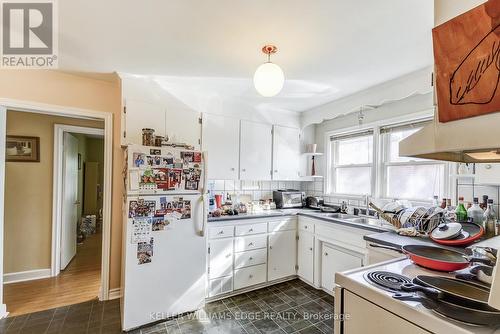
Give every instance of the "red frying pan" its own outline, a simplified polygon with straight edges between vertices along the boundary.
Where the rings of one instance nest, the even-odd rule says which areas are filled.
[[[491,264],[491,260],[487,259],[469,258],[464,254],[457,251],[425,245],[406,245],[401,247],[401,249],[393,247],[371,244],[372,247],[384,248],[396,251],[406,255],[410,260],[416,264],[426,268],[438,271],[449,272],[460,270],[468,267],[471,261]]]

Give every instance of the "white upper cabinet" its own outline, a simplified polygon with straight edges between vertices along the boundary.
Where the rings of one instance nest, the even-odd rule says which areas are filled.
[[[135,144],[142,145],[142,128],[150,128],[155,130],[155,135],[165,136],[165,109],[158,103],[140,100],[131,98],[126,100],[124,114],[124,133],[122,133],[123,138],[122,143],[127,144]]]
[[[242,120],[240,130],[240,180],[271,180],[272,156],[272,126],[273,125]]]
[[[300,129],[275,125],[273,128],[273,180],[300,180],[300,161],[301,157],[300,152]]]
[[[496,185],[500,185],[500,163],[475,163],[475,170],[476,178],[475,183],[480,184]]]
[[[207,170],[209,179],[228,179],[233,180],[238,179],[239,151],[239,131],[240,123],[238,119],[216,115],[208,114],[203,114],[202,139],[202,150],[208,152],[208,168]]]

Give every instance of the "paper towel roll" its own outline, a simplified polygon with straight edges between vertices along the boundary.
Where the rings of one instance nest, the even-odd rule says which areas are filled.
[[[493,281],[491,286],[491,290],[488,303],[490,306],[500,310],[500,256],[498,256],[496,265],[493,271]]]

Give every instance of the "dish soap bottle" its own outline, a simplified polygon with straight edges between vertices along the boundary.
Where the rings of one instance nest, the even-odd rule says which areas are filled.
[[[496,213],[493,207],[493,201],[492,199],[488,199],[488,205],[486,210],[484,213],[484,220],[485,236],[488,238],[494,237],[496,233]]]
[[[467,211],[465,208],[464,203],[464,199],[463,197],[459,197],[459,202],[457,206],[455,211],[457,222],[466,222],[467,220]]]
[[[480,208],[479,204],[479,200],[476,196],[473,200],[473,204],[472,207],[467,210],[467,217],[474,223],[478,224],[482,226],[483,225],[484,215],[484,211]]]

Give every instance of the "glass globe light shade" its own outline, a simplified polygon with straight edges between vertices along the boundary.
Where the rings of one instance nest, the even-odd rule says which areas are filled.
[[[284,74],[282,70],[279,66],[275,64],[270,62],[266,62],[258,67],[254,75],[253,82],[254,80],[254,85],[258,93],[266,97],[271,97],[276,95],[282,90],[284,83]]]

